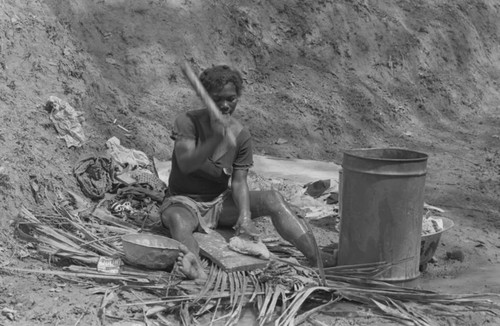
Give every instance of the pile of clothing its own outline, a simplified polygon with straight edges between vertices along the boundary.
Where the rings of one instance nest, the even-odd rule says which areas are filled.
[[[105,208],[113,215],[123,220],[141,227],[150,227],[160,223],[159,208],[162,202],[167,185],[159,178],[153,165],[145,154],[139,151],[127,149],[119,144],[119,140],[114,137],[107,141],[107,154],[88,156],[80,159],[74,167],[74,174],[83,194],[94,201],[99,201],[98,206]]]

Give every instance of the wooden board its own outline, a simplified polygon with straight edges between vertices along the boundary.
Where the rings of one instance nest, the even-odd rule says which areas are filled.
[[[249,255],[243,255],[228,248],[228,241],[232,232],[225,230],[215,230],[209,234],[195,232],[194,236],[200,247],[200,254],[209,259],[214,263],[227,272],[240,271],[246,271],[264,268],[266,267],[269,261],[260,259]]]

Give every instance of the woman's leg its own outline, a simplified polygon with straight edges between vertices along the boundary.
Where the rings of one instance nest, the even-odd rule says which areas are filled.
[[[172,238],[182,243],[192,252],[197,255],[199,254],[199,246],[192,233],[198,228],[198,219],[188,208],[177,205],[171,206],[164,210],[161,216],[163,225],[169,229]]]
[[[180,206],[170,206],[162,212],[161,219],[164,226],[168,228],[171,234],[172,238],[183,244],[179,248],[181,252],[177,260],[177,263],[181,272],[185,274],[188,279],[201,279],[206,278],[206,274],[202,266],[199,254],[199,246],[192,233],[198,228],[198,219],[188,208]]]
[[[293,244],[298,250],[302,252],[312,265],[317,265],[317,246],[314,236],[309,230],[304,220],[298,216],[294,212],[278,191],[271,190],[267,191],[250,191],[250,202],[252,217],[255,218],[261,216],[270,216],[271,220],[277,231],[283,238]],[[220,226],[232,226],[236,223],[239,211],[230,197],[223,203],[223,210],[219,222]],[[335,265],[335,257],[329,257],[323,254],[322,259],[325,266],[331,266]]]
[[[286,240],[293,244],[298,250],[300,250],[313,266],[317,264],[316,242],[313,234],[309,230],[303,219],[296,215],[280,193],[271,189],[270,191],[261,191],[255,194],[252,198],[252,207],[257,216],[270,216],[272,222],[278,233]]]

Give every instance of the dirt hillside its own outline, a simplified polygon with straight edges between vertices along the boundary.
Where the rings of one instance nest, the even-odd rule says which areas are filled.
[[[459,248],[466,256],[463,262],[441,259],[427,274],[426,279],[459,280],[442,286],[449,291],[500,292],[497,274],[480,275],[469,285],[459,276],[478,266],[499,268],[500,228],[500,5],[497,0],[438,0],[403,1],[389,0],[248,1],[194,0],[47,0],[33,1],[5,0],[0,3],[0,168],[0,263],[28,267],[46,264],[26,255],[14,240],[10,224],[23,205],[33,211],[50,209],[50,203],[33,196],[33,184],[79,192],[72,168],[82,156],[103,151],[109,138],[116,135],[122,145],[164,160],[170,158],[172,143],[169,136],[175,114],[201,105],[181,73],[180,66],[186,59],[197,72],[214,64],[225,63],[238,67],[245,79],[245,91],[235,115],[250,127],[257,153],[274,156],[331,161],[342,164],[342,150],[361,147],[403,147],[429,154],[425,202],[443,208],[455,222],[436,254],[442,259],[448,249]],[[22,312],[15,322],[0,319],[0,324],[36,325],[45,324],[74,325],[85,307],[79,303],[78,288],[59,295],[50,279],[21,275],[0,276],[0,307],[15,307]],[[46,104],[51,95],[68,102],[81,116],[86,139],[83,146],[69,148],[53,126]],[[488,324],[487,317],[482,317],[469,325]],[[84,304],[92,306],[92,295],[86,295]],[[59,307],[42,299],[48,295]],[[28,303],[32,311],[20,308]]]

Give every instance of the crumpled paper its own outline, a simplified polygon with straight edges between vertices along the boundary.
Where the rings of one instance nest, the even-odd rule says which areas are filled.
[[[74,109],[71,105],[55,96],[50,96],[46,104],[47,108],[51,108],[50,115],[50,119],[54,125],[59,135],[58,137],[62,138],[66,141],[67,147],[81,147],[86,140],[81,123],[84,121],[83,113]]]
[[[120,140],[116,137],[112,137],[106,142],[107,150],[107,154],[111,156],[114,160],[122,165],[128,165],[132,167],[140,166],[144,167],[149,165],[150,163],[149,159],[145,153],[138,150],[126,148],[120,144]]]

